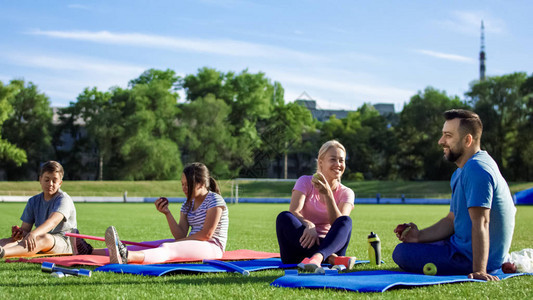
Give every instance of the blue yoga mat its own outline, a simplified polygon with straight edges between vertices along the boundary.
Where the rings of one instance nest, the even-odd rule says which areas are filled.
[[[249,275],[249,272],[271,269],[287,269],[296,268],[298,264],[283,264],[280,258],[270,258],[266,259],[261,259],[242,261],[231,261],[233,262],[214,260],[204,260],[202,264],[181,263],[179,264],[156,264],[146,265],[110,264],[99,267],[93,271],[133,274],[148,276],[159,276],[176,274],[181,273],[201,273],[224,272],[236,272],[245,275]],[[355,264],[368,264],[369,260],[357,260]]]
[[[295,270],[286,270],[284,275],[270,284],[277,287],[322,289],[327,288],[361,292],[383,292],[389,289],[394,288],[411,287],[463,282],[487,282],[482,280],[470,279],[465,275],[447,276],[433,276],[385,270],[352,272],[348,273],[328,272],[324,275],[299,273]],[[501,272],[494,274],[501,279],[505,279],[516,276],[525,275],[533,275],[533,273],[523,273],[505,274]]]
[[[98,268],[93,271],[133,274],[148,276],[158,276],[169,275],[179,273],[186,273],[191,272],[195,273],[214,272],[236,272],[247,276],[249,272],[270,269],[278,269],[295,268],[297,264],[283,264],[279,258],[270,258],[268,259],[261,259],[245,261],[233,261],[233,262],[214,260],[204,260],[204,264],[163,264],[141,265],[115,264],[109,264]]]

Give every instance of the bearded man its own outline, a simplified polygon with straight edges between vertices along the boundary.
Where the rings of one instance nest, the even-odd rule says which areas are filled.
[[[488,280],[499,280],[498,276],[490,275],[500,268],[510,248],[515,222],[516,209],[508,186],[493,158],[480,147],[483,126],[478,114],[467,110],[455,109],[444,112],[445,121],[438,144],[442,146],[445,159],[456,164],[458,168],[453,174],[451,180],[452,197],[449,214],[430,227],[420,230],[414,223],[402,224],[409,229],[404,233],[394,230],[402,243],[398,244],[393,253],[393,259],[402,270],[421,274],[426,263],[433,263],[436,267],[438,275],[456,275],[467,274],[469,278]]]

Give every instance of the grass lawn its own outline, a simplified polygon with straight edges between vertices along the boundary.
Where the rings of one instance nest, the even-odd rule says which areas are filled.
[[[157,197],[161,196],[172,197],[184,197],[180,181],[63,181],[62,189],[72,196],[81,196],[122,197],[126,190],[129,197]],[[375,197],[378,192],[383,197],[399,197],[403,194],[408,198],[450,198],[451,193],[449,181],[343,181],[343,184],[353,189],[358,198]],[[263,182],[239,181],[239,197],[280,197],[289,198],[294,182]],[[16,182],[0,181],[0,195],[31,196],[41,192],[39,181],[30,181]],[[533,187],[533,182],[510,182],[509,185],[512,193]],[[231,197],[232,180],[218,180],[223,196],[227,198]]]
[[[269,287],[272,281],[284,274],[282,270],[252,272],[248,278],[237,274],[225,274],[174,275],[163,277],[148,277],[95,272],[91,278],[74,277],[54,278],[41,272],[39,264],[11,263],[0,262],[0,299],[31,299],[35,298],[54,299],[102,299],[170,298],[183,299],[239,298],[244,299],[322,299],[329,297],[354,299],[373,297],[396,299],[465,299],[469,298],[528,299],[533,295],[533,276],[523,276],[498,282],[453,284],[387,291],[381,294],[361,294],[336,290],[303,290]],[[397,241],[392,229],[399,223],[412,221],[423,227],[431,225],[448,212],[448,206],[438,205],[357,205],[352,214],[354,226],[348,253],[362,259],[367,259],[366,237],[370,231],[377,232],[382,241],[382,255],[386,263],[380,267],[358,266],[355,270],[384,269],[398,269],[390,257]],[[77,203],[78,227],[83,234],[102,236],[109,225],[115,225],[122,239],[134,241],[154,240],[171,237],[164,216],[156,211],[152,204],[94,203]],[[274,221],[277,214],[289,207],[285,204],[239,204],[229,206],[230,226],[227,250],[246,249],[274,252],[278,252]],[[511,251],[533,247],[531,225],[533,221],[533,206],[519,206],[516,221],[516,227]],[[20,224],[19,218],[24,207],[24,203],[0,203],[0,236],[9,236],[11,225]],[[179,211],[179,204],[172,204],[173,213]],[[98,246],[104,246],[103,242],[90,242]]]

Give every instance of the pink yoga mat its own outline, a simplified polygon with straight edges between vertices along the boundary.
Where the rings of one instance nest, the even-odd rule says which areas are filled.
[[[49,262],[68,267],[76,265],[84,265],[101,266],[109,264],[109,257],[105,256],[89,255],[76,255],[74,256],[64,256],[40,258],[26,259],[22,258],[14,260],[9,260],[9,258],[5,261],[10,263],[15,262],[36,263]],[[240,250],[226,251],[220,260],[247,260],[269,258],[276,258],[280,257],[279,253],[274,253],[257,251],[245,249],[238,249]],[[167,263],[194,262],[203,260],[193,260],[185,258],[177,259],[164,262]]]
[[[65,236],[80,238],[94,240],[101,241],[105,241],[105,237],[100,237],[87,235],[75,233],[67,233],[69,232],[65,233]],[[159,246],[148,243],[143,243],[121,240],[121,242],[128,245],[132,245],[144,247],[149,248],[156,248]]]

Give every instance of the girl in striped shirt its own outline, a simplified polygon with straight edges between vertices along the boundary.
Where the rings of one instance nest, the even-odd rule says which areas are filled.
[[[192,260],[211,259],[218,259],[222,257],[226,245],[229,222],[227,206],[221,195],[217,182],[210,176],[207,167],[201,163],[192,163],[185,168],[182,175],[181,182],[183,191],[187,198],[186,202],[181,207],[179,222],[177,223],[168,206],[168,200],[162,197],[155,201],[156,209],[165,215],[171,232],[176,241],[164,243],[158,248],[137,251],[128,251],[120,241],[115,228],[111,226],[106,230],[105,239],[109,250],[110,262],[119,264],[130,263],[142,263],[149,264],[160,263],[179,258],[187,258]]]

